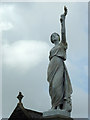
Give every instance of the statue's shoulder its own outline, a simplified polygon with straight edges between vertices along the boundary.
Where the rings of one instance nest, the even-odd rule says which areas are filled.
[[[62,40],[59,44],[60,47],[64,47],[66,50],[68,46],[67,42],[62,42]]]

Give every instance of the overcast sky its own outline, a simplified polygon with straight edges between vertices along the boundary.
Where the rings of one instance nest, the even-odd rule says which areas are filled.
[[[43,112],[49,110],[51,107],[51,103],[48,90],[49,88],[47,80],[47,69],[49,62],[48,58],[50,50],[53,46],[50,41],[50,37],[51,33],[55,32],[60,33],[60,21],[59,23],[60,16],[63,12],[63,6],[66,5],[68,9],[68,14],[66,18],[66,33],[68,46],[67,55],[66,65],[70,76],[73,89],[72,100],[73,106],[72,117],[88,117],[88,3],[82,3],[77,2],[73,3],[59,3],[61,2],[55,3],[33,3],[4,3],[0,4],[0,31],[3,31],[2,36],[2,99],[3,103],[2,108],[3,117],[9,117],[16,106],[18,102],[16,98],[20,90],[25,96],[23,100],[24,107],[34,110]]]

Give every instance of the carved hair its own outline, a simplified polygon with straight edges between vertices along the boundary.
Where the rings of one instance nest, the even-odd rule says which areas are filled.
[[[60,35],[59,34],[54,32],[55,33],[52,33],[50,38],[51,38],[51,42],[54,43],[54,40],[52,38],[53,36],[57,35],[58,37],[59,42],[60,40]]]

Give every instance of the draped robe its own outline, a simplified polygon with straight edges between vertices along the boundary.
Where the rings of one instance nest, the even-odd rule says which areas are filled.
[[[71,111],[72,108],[71,103],[71,99],[70,99],[72,92],[72,88],[69,76],[67,70],[66,66],[64,62],[66,59],[66,53],[67,47],[67,43],[60,42],[60,43],[51,49],[49,58],[50,60],[47,73],[47,79],[49,83],[49,93],[51,97],[52,108],[54,108],[60,106],[61,104],[64,105],[64,101],[68,102],[67,103],[67,104],[66,108],[63,108],[68,110],[66,111]]]

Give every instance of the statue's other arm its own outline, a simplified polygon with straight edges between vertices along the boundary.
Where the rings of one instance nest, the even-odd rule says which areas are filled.
[[[67,14],[67,9],[68,8],[64,7],[64,14],[61,15],[61,20],[60,18],[61,24],[61,42],[66,43],[66,37],[65,24],[65,18]]]

